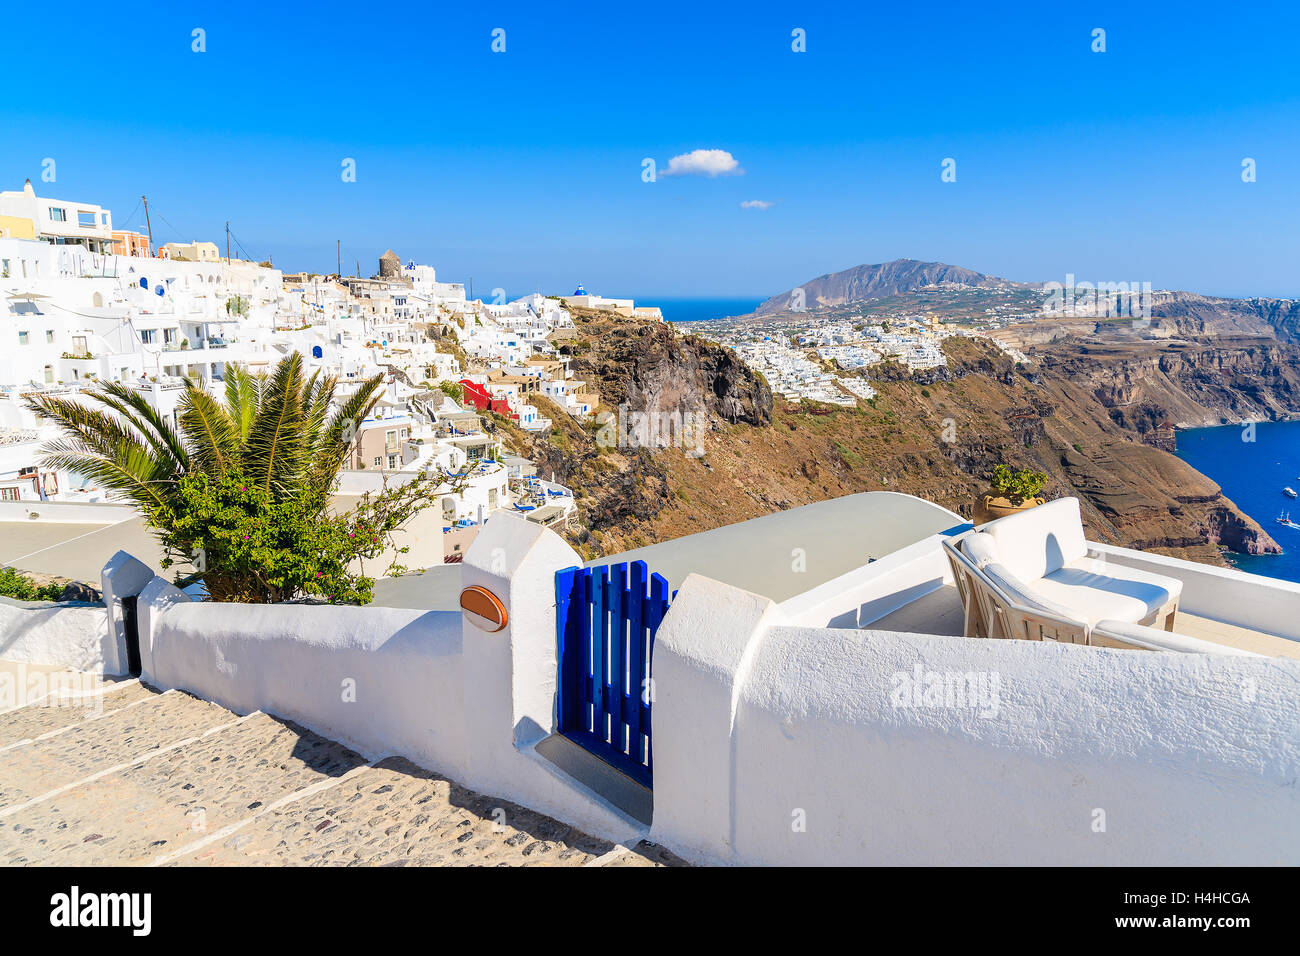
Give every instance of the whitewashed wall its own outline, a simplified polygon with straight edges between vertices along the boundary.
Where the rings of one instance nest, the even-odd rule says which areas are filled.
[[[553,730],[556,665],[554,574],[581,559],[552,531],[502,512],[481,530],[462,563],[463,583],[488,587],[507,607],[509,625],[494,634],[480,630],[458,613],[372,607],[195,603],[158,577],[139,590],[143,679],[160,688],[181,688],[244,714],[258,709],[291,720],[346,744],[371,759],[395,753],[480,792],[511,800],[613,841],[636,840],[645,828],[534,753],[534,745]]]
[[[99,502],[59,501],[37,501],[10,501],[0,502],[0,522],[36,520],[51,523],[112,524],[137,517],[140,513],[133,505]],[[34,519],[30,517],[35,512],[39,517]]]
[[[860,621],[882,596],[875,587],[885,579],[929,586],[943,570],[919,554],[904,554],[854,578],[843,599],[824,594],[780,604],[695,574],[685,579],[657,637],[654,659],[654,817],[649,837],[691,861],[754,864],[1300,864],[1300,661],[1124,651],[1043,643],[972,640],[822,626],[842,614]],[[533,746],[554,729],[555,670],[554,573],[581,560],[556,534],[510,514],[499,514],[480,531],[462,566],[464,584],[486,586],[506,604],[509,625],[489,634],[461,615],[400,609],[196,604],[122,554],[105,571],[105,597],[138,592],[144,678],[162,688],[181,687],[244,713],[264,709],[351,745],[370,758],[398,753],[480,792],[514,801],[606,838],[635,841],[645,830],[539,756]],[[919,674],[920,682],[952,680],[981,692],[970,700],[899,696]],[[15,632],[0,604],[0,635]],[[104,611],[101,634],[117,634]]]
[[[1089,542],[1090,551],[1119,566],[1132,567],[1183,581],[1179,611],[1295,640],[1300,640],[1300,583],[1252,574],[1232,568],[1223,568],[1183,561],[1163,555]]]
[[[177,601],[153,619],[148,637],[149,665],[144,678],[159,687],[184,689],[241,713],[262,710],[297,721],[368,754],[400,753],[455,776],[466,767],[461,645],[461,615],[450,612],[426,612],[403,609],[290,605],[246,605]]]
[[[106,607],[101,606],[22,602],[0,597],[0,660],[60,666],[98,674],[121,674],[119,660],[125,660],[125,647],[109,637]]]
[[[948,584],[953,584],[951,569],[939,542],[943,536],[936,534],[923,539],[784,601],[780,607],[784,619],[791,623],[832,627],[855,628],[864,626]]]
[[[784,624],[772,603],[697,575],[684,582],[656,640],[654,724],[655,814],[651,837],[694,861],[757,864],[1297,864],[1300,858],[1300,714],[1296,707],[1300,661],[1138,652],[1032,642],[990,641]],[[929,676],[972,675],[986,692],[973,706],[896,697],[920,667],[923,687]]]

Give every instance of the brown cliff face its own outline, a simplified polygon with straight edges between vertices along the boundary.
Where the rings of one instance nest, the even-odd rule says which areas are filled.
[[[1179,335],[1193,337],[1230,337],[1242,335],[1265,335],[1285,342],[1300,343],[1300,300],[1262,298],[1233,299],[1205,296],[1187,292],[1156,293],[1152,306],[1152,317],[1161,324],[1171,327]]]
[[[1247,420],[1284,420],[1295,416],[1300,406],[1300,347],[1274,341],[1228,340],[1213,344],[1184,342],[1147,343],[1143,346],[1060,344],[1040,354],[1044,372],[1086,383],[1097,401],[1111,411],[1113,421],[1144,434],[1164,419],[1188,427]]]
[[[538,461],[540,470],[575,489],[584,526],[573,539],[588,554],[611,553],[836,496],[874,489],[916,494],[969,516],[973,496],[984,491],[996,463],[1047,471],[1049,497],[1079,496],[1090,539],[1223,564],[1219,549],[1269,554],[1280,550],[1265,531],[1224,496],[1217,485],[1175,456],[1142,442],[1168,415],[1168,405],[1177,403],[1194,422],[1212,414],[1196,400],[1211,395],[1247,403],[1252,392],[1215,384],[1225,372],[1245,377],[1259,367],[1277,368],[1277,390],[1258,393],[1261,407],[1282,407],[1278,397],[1291,394],[1285,353],[1262,343],[1216,358],[1194,350],[1148,359],[1120,350],[1114,355],[1056,350],[1038,366],[1020,367],[988,341],[947,339],[948,367],[914,375],[885,365],[873,370],[876,401],[847,409],[773,401],[770,389],[728,349],[677,334],[670,326],[578,313],[578,333],[569,345],[576,376],[599,389],[602,410],[704,411],[709,419],[701,457],[675,446],[656,450],[601,445],[598,423],[579,424],[555,407],[542,408],[557,424],[549,436],[518,435],[519,450]]]
[[[602,405],[613,411],[622,406],[632,411],[650,414],[708,415],[729,423],[764,425],[771,422],[773,399],[770,387],[731,350],[691,335],[679,336],[670,324],[627,318],[592,310],[572,309],[579,336],[559,348],[560,353],[570,355],[575,378],[588,382],[599,391]]]
[[[720,440],[719,432],[731,426],[760,428],[771,423],[774,403],[770,387],[731,350],[692,336],[679,336],[671,325],[619,316],[593,310],[571,309],[578,332],[558,348],[569,357],[574,379],[585,382],[600,394],[596,417],[581,423],[544,398],[529,396],[542,415],[551,418],[554,427],[545,435],[531,435],[498,418],[510,445],[536,462],[540,473],[576,490],[583,527],[570,532],[572,541],[589,554],[616,551],[657,540],[652,529],[659,517],[681,502],[673,495],[671,463],[690,460],[698,447]],[[653,434],[631,435],[636,415],[646,416],[662,424]],[[687,431],[675,431],[684,422]]]

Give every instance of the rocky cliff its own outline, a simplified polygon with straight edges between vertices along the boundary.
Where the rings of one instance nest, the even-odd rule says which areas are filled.
[[[1241,355],[1213,358],[1194,352],[1149,358],[1119,352],[1107,359],[1069,350],[1035,366],[1019,366],[991,343],[976,339],[949,339],[949,367],[915,374],[888,364],[872,370],[878,398],[854,409],[774,402],[769,387],[730,351],[662,325],[578,312],[578,334],[565,345],[577,377],[596,387],[606,412],[697,413],[706,423],[700,450],[673,441],[640,448],[635,442],[610,441],[599,419],[583,424],[540,401],[556,425],[547,436],[514,435],[519,450],[537,460],[541,472],[576,489],[584,527],[574,540],[587,554],[611,553],[823,499],[868,490],[895,490],[922,496],[966,515],[998,462],[1047,471],[1050,496],[1078,495],[1091,538],[1221,564],[1220,548],[1253,553],[1276,552],[1277,546],[1263,529],[1223,496],[1218,486],[1178,458],[1141,441],[1176,398],[1191,416],[1201,397],[1249,396],[1249,390],[1213,384],[1234,368],[1246,380],[1259,368],[1277,369],[1277,392],[1256,393],[1260,406],[1281,407],[1292,381],[1285,354],[1261,343],[1243,347]]]
[[[534,436],[501,421],[512,447],[536,461],[539,472],[576,490],[583,527],[573,531],[574,542],[592,554],[656,541],[655,522],[676,503],[672,474],[674,462],[696,458],[699,451],[725,439],[727,428],[762,428],[772,423],[773,397],[770,386],[731,350],[694,336],[681,336],[668,324],[624,317],[594,310],[572,309],[577,334],[564,340],[557,350],[569,358],[574,380],[590,384],[600,395],[598,415],[581,423],[544,398],[529,398],[554,425],[548,434]]]
[[[767,383],[730,350],[692,335],[680,336],[669,323],[635,319],[593,310],[573,309],[579,336],[559,346],[559,353],[568,356],[575,377],[596,387],[603,406],[614,411],[621,407],[648,414],[700,415],[730,423],[764,425],[770,423],[774,398]]]

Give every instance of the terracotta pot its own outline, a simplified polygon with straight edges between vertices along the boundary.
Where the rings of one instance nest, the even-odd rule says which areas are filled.
[[[1027,499],[1017,505],[1013,504],[1006,498],[990,493],[975,496],[973,503],[973,523],[979,525],[1009,515],[1024,511],[1043,504],[1045,499],[1041,497]]]

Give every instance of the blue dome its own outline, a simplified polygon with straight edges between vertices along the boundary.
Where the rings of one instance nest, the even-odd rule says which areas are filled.
[[[589,295],[580,284],[572,295],[579,296],[584,296]]]

